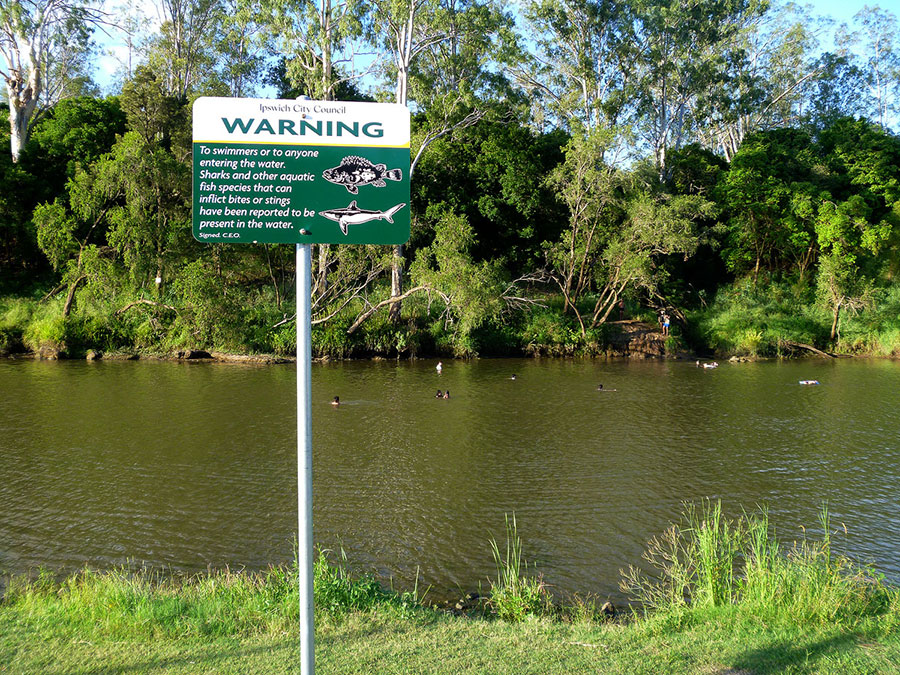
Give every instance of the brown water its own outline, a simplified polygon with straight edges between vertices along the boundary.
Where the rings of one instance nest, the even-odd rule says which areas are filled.
[[[313,367],[314,515],[316,543],[331,548],[342,546],[356,568],[392,578],[395,587],[408,587],[417,574],[438,598],[457,588],[472,589],[493,572],[488,539],[503,536],[504,514],[515,512],[527,556],[557,591],[616,595],[620,567],[639,563],[645,542],[677,518],[683,501],[719,497],[730,514],[765,503],[782,539],[802,538],[802,524],[814,535],[820,504],[827,499],[834,523],[847,525],[838,545],[900,580],[900,423],[897,416],[900,363],[882,360],[768,362],[699,369],[689,362],[612,362],[581,360],[481,360],[446,363],[438,376],[433,361],[317,364]],[[191,571],[223,566],[257,568],[291,560],[296,527],[295,368],[164,362],[50,362],[1,360],[0,365],[0,571],[17,573],[44,566],[57,570],[132,564]],[[437,388],[452,390],[451,400],[435,400]],[[799,386],[800,379],[819,379],[820,387]],[[329,403],[335,394],[345,403],[335,410]]]

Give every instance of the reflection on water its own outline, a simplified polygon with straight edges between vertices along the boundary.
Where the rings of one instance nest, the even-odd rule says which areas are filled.
[[[316,543],[329,548],[343,547],[356,566],[390,577],[402,588],[416,576],[437,590],[473,587],[493,573],[488,540],[503,535],[504,514],[515,512],[526,553],[556,590],[615,595],[620,568],[639,563],[645,541],[677,518],[683,501],[719,497],[732,515],[765,503],[782,539],[801,538],[801,525],[814,526],[821,503],[827,499],[834,523],[848,526],[843,550],[873,561],[894,580],[900,580],[899,479],[900,427],[894,411],[900,364],[883,360],[768,362],[698,370],[691,362],[613,362],[582,360],[482,360],[446,363],[439,376],[432,362],[347,362],[313,366],[314,515]],[[291,560],[296,532],[295,372],[293,367],[176,363],[0,361],[0,570],[17,573],[42,565],[59,570],[134,562],[188,571],[224,566],[258,568]],[[437,388],[452,390],[451,400],[434,399]],[[819,387],[800,387],[799,379],[819,379]],[[339,394],[341,407],[329,404]]]

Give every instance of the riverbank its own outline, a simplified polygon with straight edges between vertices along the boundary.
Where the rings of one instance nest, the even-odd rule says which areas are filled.
[[[629,301],[621,318],[583,330],[573,313],[564,313],[561,298],[550,294],[531,298],[535,304],[524,310],[489,318],[465,330],[439,313],[422,298],[410,298],[404,305],[404,320],[393,324],[385,313],[376,313],[358,328],[352,327],[359,308],[353,307],[312,328],[312,354],[319,359],[368,358],[413,358],[558,356],[659,358],[681,354],[700,354],[716,358],[777,358],[816,355],[900,356],[900,291],[884,291],[880,302],[843,314],[836,323],[806,290],[773,281],[756,287],[747,278],[721,288],[710,303],[674,314],[670,336],[660,333],[653,310]],[[111,297],[103,303],[80,307],[65,317],[60,298],[0,296],[0,356],[29,354],[49,358],[92,358],[95,354],[111,358],[203,358],[190,355],[205,354],[216,360],[274,363],[289,360],[295,351],[295,330],[292,317],[272,305],[247,316],[238,314],[210,317],[205,328],[185,319],[188,309],[127,297]]]
[[[512,520],[505,547],[492,542],[498,572],[484,598],[449,612],[430,607],[422,588],[402,593],[386,591],[371,576],[352,577],[343,558],[320,555],[314,569],[317,634],[317,673],[718,673],[892,673],[900,659],[900,590],[885,584],[877,573],[831,552],[827,510],[822,511],[823,538],[781,548],[770,531],[764,512],[732,521],[722,518],[720,505],[707,502],[685,512],[685,520],[650,542],[646,558],[655,571],[650,577],[631,569],[622,582],[643,608],[623,611],[581,600],[554,603],[534,570],[523,564],[521,543]],[[59,581],[46,572],[33,579],[13,578],[0,604],[0,672],[297,673],[298,600],[295,569],[284,567],[260,573],[220,571],[189,577],[165,577],[143,570],[87,571]]]

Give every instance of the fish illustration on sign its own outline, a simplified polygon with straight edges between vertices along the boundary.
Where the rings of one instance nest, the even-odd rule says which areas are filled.
[[[347,207],[327,210],[319,212],[319,215],[338,223],[343,234],[348,235],[348,226],[360,224],[374,220],[386,220],[393,224],[393,215],[407,204],[401,203],[392,207],[386,211],[379,211],[360,209],[357,204],[357,200],[353,200]]]
[[[375,187],[382,187],[386,185],[385,180],[401,181],[403,176],[402,169],[388,169],[384,163],[374,164],[367,159],[357,156],[348,156],[343,158],[338,166],[324,171],[322,176],[329,182],[343,186],[352,194],[357,194],[360,186],[371,185]]]

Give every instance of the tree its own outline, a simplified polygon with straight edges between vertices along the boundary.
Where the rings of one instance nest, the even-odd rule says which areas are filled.
[[[534,98],[536,106],[540,106],[539,119],[556,120],[565,128],[581,127],[592,130],[602,127],[614,128],[629,111],[629,99],[634,85],[633,14],[633,5],[603,0],[531,0],[523,5],[523,13],[528,31],[534,38],[535,48],[523,64],[513,69],[516,79]]]
[[[812,263],[816,252],[812,221],[817,205],[816,151],[808,134],[792,129],[777,129],[746,138],[717,187],[715,195],[725,214],[727,233],[724,256],[729,269],[736,274],[752,271],[755,284],[761,271],[781,269],[794,263],[801,275]]]
[[[872,275],[865,273],[864,258],[868,255],[875,255],[891,235],[897,223],[895,219],[872,222],[870,209],[861,195],[854,195],[844,202],[824,201],[819,210],[816,225],[819,246],[822,252],[817,278],[819,299],[832,311],[831,340],[839,339],[839,322],[842,309],[855,310],[865,305],[870,298]]]
[[[71,310],[77,288],[83,282],[109,280],[112,257],[121,265],[132,288],[154,290],[158,299],[162,294],[164,281],[182,264],[186,246],[190,246],[190,168],[186,110],[178,100],[165,94],[163,80],[147,69],[139,68],[133,81],[126,84],[120,101],[130,130],[117,139],[111,151],[96,162],[78,167],[74,177],[68,182],[66,199],[61,197],[36,209],[34,217],[38,230],[38,241],[54,268],[60,271],[69,289],[63,312],[66,316]]]
[[[64,191],[66,181],[74,177],[79,167],[86,168],[111,149],[118,136],[126,132],[126,118],[117,98],[76,97],[61,101],[55,105],[36,124],[29,143],[22,153],[21,164],[25,170],[37,177],[42,187],[41,201],[51,201]]]
[[[639,57],[637,62],[639,79],[636,87],[640,133],[652,152],[661,181],[666,178],[666,154],[669,148],[677,149],[699,131],[703,123],[697,116],[698,110],[726,80],[726,64],[734,56],[728,52],[743,23],[758,10],[756,3],[745,0],[714,0],[700,4],[689,0],[643,0],[636,5],[636,47]]]
[[[437,140],[418,165],[412,200],[417,219],[415,234],[410,243],[411,248],[428,244],[436,226],[426,209],[432,204],[444,201],[457,213],[466,218],[474,230],[477,240],[471,251],[474,260],[502,259],[507,270],[516,276],[536,268],[543,259],[542,242],[557,239],[566,220],[566,212],[544,180],[546,176],[563,159],[562,148],[568,138],[562,131],[538,134],[520,121],[487,119],[478,124]]]
[[[147,65],[162,77],[164,90],[168,95],[187,100],[188,95],[197,89],[200,82],[207,78],[207,73],[213,71],[218,56],[214,49],[214,28],[221,24],[225,13],[221,0],[158,0],[157,6],[162,22],[158,33],[150,39],[147,52]]]
[[[728,55],[726,72],[719,88],[713,92],[704,110],[705,126],[699,135],[705,146],[719,150],[729,162],[737,153],[745,138],[757,132],[794,125],[803,115],[804,87],[821,75],[821,64],[816,64],[814,57],[818,27],[815,21],[796,5],[790,4],[771,9],[767,0],[752,0],[736,25],[725,48]]]
[[[255,92],[256,86],[263,76],[264,54],[266,35],[257,3],[253,0],[223,0],[220,29],[216,31],[217,43],[217,51],[220,55],[218,73],[230,97],[249,97]]]
[[[376,4],[374,22],[376,43],[390,58],[383,73],[392,80],[395,102],[402,105],[414,104],[423,112],[417,116],[410,170],[410,180],[422,155],[437,139],[474,124],[484,117],[485,111],[479,104],[479,95],[499,81],[489,74],[488,64],[507,35],[512,19],[490,1],[468,0],[385,0]],[[394,246],[391,270],[391,295],[395,300],[403,294],[404,246]],[[397,300],[391,304],[390,315],[392,321],[399,322],[402,303]]]
[[[865,93],[866,87],[864,71],[846,54],[823,53],[819,58],[814,69],[820,73],[811,80],[807,89],[808,104],[804,117],[804,123],[815,130],[820,130],[828,127],[842,117],[858,115],[865,110]]]
[[[860,67],[864,74],[868,107],[873,119],[883,128],[887,128],[895,118],[900,102],[900,36],[896,16],[891,12],[875,7],[865,6],[853,19],[861,25],[861,30],[857,32],[844,32],[841,40],[842,46],[851,53],[861,52],[856,58],[862,62]]]
[[[610,132],[595,132],[589,135],[575,135],[567,146],[565,161],[551,174],[549,181],[569,208],[569,226],[560,240],[547,246],[548,273],[563,293],[564,311],[572,311],[579,323],[583,335],[605,322],[627,288],[657,296],[659,284],[665,273],[659,263],[662,258],[674,254],[691,255],[701,241],[696,222],[712,217],[715,207],[713,203],[698,195],[670,195],[662,191],[657,181],[646,181],[644,172],[615,169],[602,160]],[[589,310],[582,304],[589,292],[593,294]]]
[[[1,285],[4,286],[21,275],[33,277],[35,267],[41,267],[40,253],[30,219],[30,213],[35,202],[33,196],[40,187],[31,174],[13,161],[8,152],[0,155],[0,266],[3,270]],[[8,127],[0,127],[0,141],[6,141]],[[0,124],[5,123],[6,110],[0,108]]]
[[[879,219],[892,210],[900,198],[900,138],[868,120],[849,118],[840,118],[821,133],[819,143],[822,155],[833,177],[832,191],[836,198],[843,200],[854,194],[860,194],[872,210],[874,218]]]
[[[264,22],[271,37],[275,39],[277,52],[284,56],[287,80],[301,93],[315,99],[333,100],[338,87],[345,82],[356,82],[367,72],[366,68],[357,68],[361,40],[368,20],[368,9],[365,3],[355,0],[337,3],[332,0],[322,0],[318,3],[310,2],[292,2],[288,0],[263,0],[260,5]]]
[[[105,15],[85,0],[0,0],[0,72],[6,83],[7,100],[9,105],[10,143],[12,159],[16,162],[29,137],[34,121],[42,108],[53,103],[67,92],[64,83],[83,74],[83,60],[92,28],[102,21]]]
[[[472,258],[471,251],[476,242],[474,231],[465,217],[455,213],[446,203],[432,205],[431,215],[435,222],[435,237],[431,244],[418,250],[410,274],[416,287],[437,295],[444,303],[445,309],[442,315],[445,329],[452,326],[457,350],[463,353],[471,353],[472,349],[469,340],[472,333],[487,320],[499,317],[505,307],[502,299],[503,283],[502,268],[495,262],[489,261],[475,262]]]

